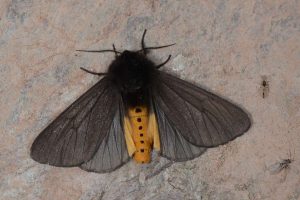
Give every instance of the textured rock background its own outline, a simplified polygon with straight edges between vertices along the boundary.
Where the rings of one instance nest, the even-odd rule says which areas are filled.
[[[247,199],[290,200],[300,199],[300,17],[300,0],[250,0],[244,1],[200,0],[152,0],[136,1],[108,0],[64,1],[2,0],[0,4],[0,90],[1,94],[0,99],[0,199],[6,200],[19,199],[61,199],[65,200],[74,199],[88,200],[109,199],[191,199],[245,200]],[[147,44],[152,45],[166,44],[176,42],[176,45],[170,48],[153,51],[150,56],[159,63],[169,55],[173,55],[172,60],[165,66],[165,70],[174,71],[183,78],[197,83],[243,106],[252,116],[253,124],[251,129],[243,136],[226,145],[209,150],[199,158],[192,161],[181,163],[170,163],[167,159],[158,158],[148,166],[139,166],[131,162],[113,173],[107,174],[88,173],[77,168],[58,168],[39,164],[29,158],[29,149],[34,139],[42,129],[81,94],[95,83],[99,78],[80,71],[78,67],[85,67],[97,71],[104,71],[114,56],[110,54],[92,54],[75,52],[76,49],[98,49],[111,48],[112,42],[120,49],[138,49],[142,33],[145,28],[149,30],[146,39]],[[270,174],[269,168],[281,159],[287,158],[290,151],[295,161],[286,169],[277,174]],[[270,85],[270,92],[267,98],[262,99],[260,84],[263,75],[267,77]]]

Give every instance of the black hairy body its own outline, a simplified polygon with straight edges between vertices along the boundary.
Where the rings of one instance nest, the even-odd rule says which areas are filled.
[[[148,104],[147,100],[148,100],[149,89],[150,89],[155,80],[155,75],[157,74],[157,70],[154,63],[147,58],[140,52],[125,51],[112,62],[108,69],[107,77],[110,78],[113,83],[118,88],[122,95],[124,101],[126,105],[134,107],[138,105]]]
[[[142,38],[141,44],[142,48],[136,51],[130,51],[126,50],[122,52],[117,51],[113,44],[113,50],[102,50],[98,51],[80,50],[86,52],[114,52],[116,57],[109,66],[106,73],[98,73],[82,68],[86,72],[104,77],[74,102],[40,133],[33,143],[31,149],[31,157],[40,163],[63,167],[70,167],[77,166],[86,171],[103,172],[109,172],[118,168],[130,159],[127,140],[125,142],[125,127],[124,123],[130,107],[135,107],[141,105],[147,108],[149,116],[154,116],[154,122],[151,126],[159,133],[160,155],[174,161],[184,161],[193,159],[204,153],[206,149],[227,143],[246,132],[251,126],[250,118],[242,109],[228,101],[201,88],[158,69],[168,62],[171,56],[164,62],[157,65],[146,57],[149,50],[167,47],[173,45],[168,45],[157,47],[145,47],[144,40],[146,30]],[[143,133],[139,134],[142,138]]]

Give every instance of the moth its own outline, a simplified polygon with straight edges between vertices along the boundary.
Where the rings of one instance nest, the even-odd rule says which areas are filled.
[[[98,73],[82,68],[86,72],[104,77],[73,103],[40,133],[33,143],[31,149],[31,157],[39,163],[62,167],[79,167],[84,170],[101,173],[112,171],[120,167],[132,158],[138,163],[149,163],[151,159],[151,153],[153,149],[159,152],[161,156],[174,161],[184,161],[193,159],[199,156],[208,148],[224,144],[241,135],[248,130],[251,124],[249,117],[241,108],[218,96],[197,86],[180,79],[174,75],[158,70],[170,60],[170,54],[166,61],[160,64],[156,64],[147,57],[150,50],[172,46],[168,45],[155,47],[146,47],[144,41],[146,29],[142,37],[140,50],[134,51],[124,50],[123,52],[117,51],[114,45],[112,50],[79,50],[86,52],[115,52],[115,58],[110,64],[106,73]]]
[[[269,170],[270,174],[277,174],[283,170],[285,169],[289,169],[290,165],[294,160],[292,157],[291,151],[289,151],[288,158],[282,159],[279,161],[273,164],[269,167]],[[295,152],[294,153],[295,155]]]

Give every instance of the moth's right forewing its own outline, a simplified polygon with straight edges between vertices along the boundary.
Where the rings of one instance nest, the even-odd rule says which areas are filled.
[[[204,147],[213,147],[228,142],[241,135],[249,129],[251,123],[249,117],[242,109],[231,103],[203,89],[164,72],[160,72],[158,78],[158,82],[153,90],[154,101],[167,118],[170,125],[175,127],[175,128],[182,137],[195,146]]]
[[[100,144],[100,143],[109,131],[110,125],[116,112],[117,106],[113,103],[119,98],[115,89],[112,85],[109,79],[105,77],[97,83],[90,89],[80,97],[52,122],[49,126],[45,128],[35,140],[31,148],[31,157],[38,162],[58,166],[66,167],[79,165],[84,162],[90,160],[95,153]]]

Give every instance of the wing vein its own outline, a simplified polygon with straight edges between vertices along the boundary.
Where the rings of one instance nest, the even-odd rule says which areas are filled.
[[[102,93],[100,93],[100,94],[90,110],[89,109],[89,114],[87,124],[86,131],[85,129],[84,141],[82,151],[82,156],[86,145],[86,141],[87,133],[90,121],[91,115],[91,113],[95,106],[98,102],[101,96],[106,92],[107,88],[105,90],[104,89]]]
[[[215,124],[208,115],[209,114],[210,114],[215,118],[213,114],[209,113],[211,112],[206,109],[205,110],[205,114],[207,114],[207,117],[210,122],[211,123],[213,127],[216,131],[219,137],[217,138],[221,141],[222,141],[221,138],[219,131]]]
[[[216,108],[220,115],[223,119],[223,120],[229,124],[231,124],[230,120],[229,122],[228,119],[224,116],[223,112],[221,112],[219,108],[217,107],[219,106],[216,106],[214,101],[209,102]],[[233,130],[231,126],[229,126],[231,130],[232,133],[233,131]],[[223,108],[223,105],[222,106]],[[226,108],[225,109],[226,111]]]
[[[213,140],[209,130],[207,126],[206,120],[204,115],[202,111],[201,113],[202,119],[203,119],[204,125],[206,129],[208,134],[206,135],[209,135],[211,141],[213,144]]]
[[[189,107],[187,105],[185,100],[184,102],[187,108],[192,119],[193,123],[196,129],[197,128],[199,127],[197,126],[194,118],[194,117],[191,112]],[[199,136],[200,136],[201,141],[203,142],[203,139],[199,131],[197,131]]]

